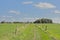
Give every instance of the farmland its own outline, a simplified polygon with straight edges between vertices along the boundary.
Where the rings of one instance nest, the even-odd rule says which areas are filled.
[[[17,24],[19,23],[15,24],[11,23],[13,24],[0,24],[0,40],[60,40],[60,24]],[[47,26],[47,30],[45,32],[45,26]]]

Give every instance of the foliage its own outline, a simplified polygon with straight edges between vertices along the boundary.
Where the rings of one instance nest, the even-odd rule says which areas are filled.
[[[43,19],[38,19],[35,21],[33,22],[36,23],[53,23],[51,19],[41,18]]]

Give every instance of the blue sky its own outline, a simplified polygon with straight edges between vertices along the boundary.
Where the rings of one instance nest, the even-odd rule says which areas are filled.
[[[52,19],[55,23],[60,23],[60,7],[59,3],[60,5],[60,0],[0,0],[0,21],[33,21],[39,18],[48,18]]]

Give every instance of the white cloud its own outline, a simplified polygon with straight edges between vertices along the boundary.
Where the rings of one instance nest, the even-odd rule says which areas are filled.
[[[13,16],[7,16],[5,15],[0,17],[0,23],[2,21],[6,21],[4,22],[8,21],[12,21],[11,18],[12,20]]]
[[[11,18],[13,16],[1,16],[4,18]]]
[[[36,4],[33,6],[40,8],[56,8],[56,6],[50,3],[46,3],[45,1],[45,3],[41,2]]]
[[[60,18],[56,17],[58,18],[52,18],[53,22],[56,23],[60,23]]]
[[[36,20],[40,18],[33,18],[23,17],[25,18],[20,18],[19,21],[25,22],[29,22],[27,21],[32,22]]]
[[[19,11],[11,10],[7,13],[19,14],[21,13]]]
[[[60,13],[60,10],[55,10],[54,13]]]
[[[32,4],[34,2],[30,1],[25,1],[27,2],[22,2],[22,4]]]

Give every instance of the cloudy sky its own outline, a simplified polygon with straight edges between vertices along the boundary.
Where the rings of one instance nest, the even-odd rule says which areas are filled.
[[[0,0],[0,21],[33,21],[39,18],[48,18],[52,19],[55,23],[60,23],[60,0]]]

